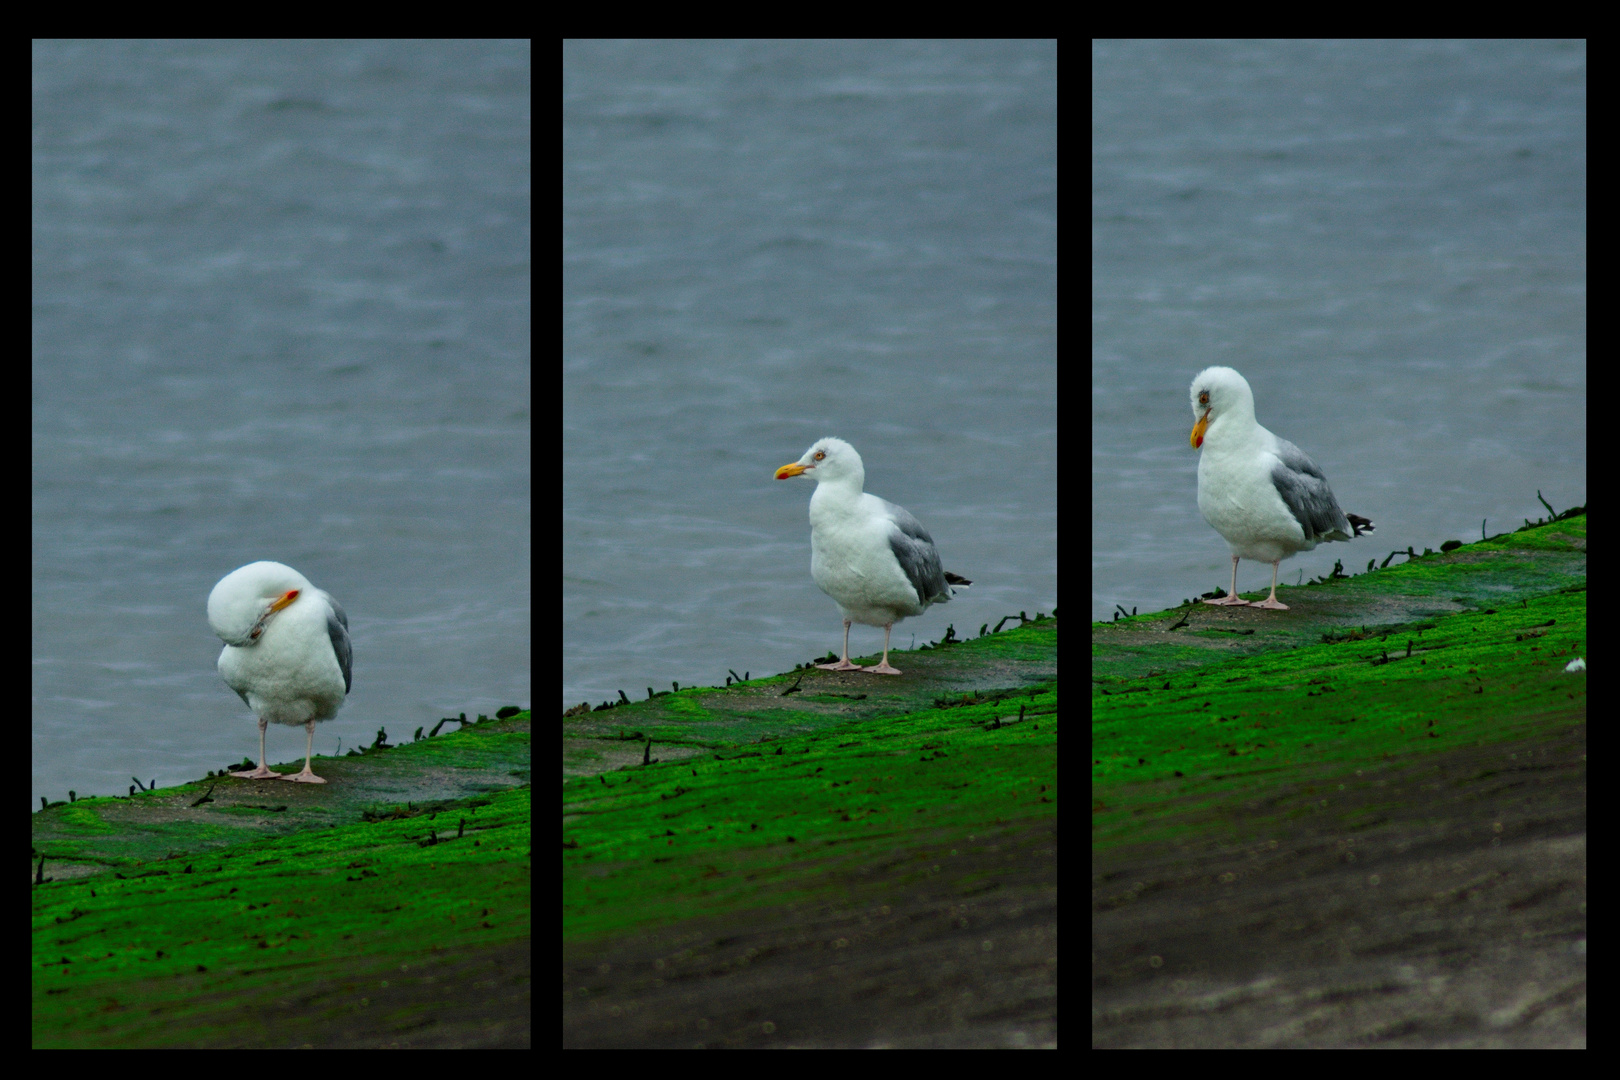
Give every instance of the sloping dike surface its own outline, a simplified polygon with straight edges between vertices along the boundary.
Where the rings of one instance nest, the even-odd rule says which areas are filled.
[[[991,628],[965,641],[890,656],[902,677],[802,669],[725,688],[685,688],[613,708],[571,711],[563,728],[563,1047],[1042,1047],[1056,1044],[1057,918],[1057,618],[1038,617],[1009,629]]]
[[[324,786],[217,776],[123,798],[91,798],[52,804],[33,815],[32,1045],[36,1048],[188,1047],[205,1048],[528,1048],[531,1031],[530,713],[523,711],[353,757],[315,759]]]
[[[1586,1041],[1586,674],[1574,661],[1586,653],[1585,513],[1355,577],[1282,592],[1288,613],[1194,605],[1093,628],[1092,769],[1092,1042],[1094,1047],[1585,1047]]]

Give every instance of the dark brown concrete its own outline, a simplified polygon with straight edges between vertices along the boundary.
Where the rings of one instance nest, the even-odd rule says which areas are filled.
[[[1364,774],[1332,792],[1333,813],[1291,819],[1284,830],[1240,847],[1194,844],[1174,850],[1113,850],[1093,858],[1092,1046],[1096,1047],[1584,1047],[1586,1039],[1586,728],[1583,720],[1551,738],[1435,754]],[[1366,823],[1346,833],[1345,819]]]

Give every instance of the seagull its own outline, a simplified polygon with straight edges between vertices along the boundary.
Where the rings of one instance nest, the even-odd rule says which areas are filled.
[[[953,586],[972,585],[966,578],[944,571],[933,539],[917,519],[901,507],[863,491],[864,465],[854,447],[839,438],[821,438],[796,462],[780,467],[774,477],[779,480],[808,475],[818,483],[808,506],[812,533],[812,578],[840,608],[844,627],[843,657],[839,662],[815,666],[832,671],[864,671],[887,675],[903,674],[887,662],[891,627],[905,617],[922,614],[932,604],[949,602]],[[848,637],[852,621],[885,628],[884,654],[880,664],[864,668],[849,661]]]
[[[1266,609],[1289,610],[1275,597],[1279,561],[1326,541],[1347,541],[1377,528],[1368,518],[1343,513],[1321,470],[1295,445],[1274,435],[1256,421],[1252,390],[1243,376],[1230,367],[1214,366],[1199,373],[1189,389],[1196,422],[1189,439],[1192,447],[1202,449],[1198,472],[1198,505],[1205,520],[1226,539],[1232,554],[1232,588],[1225,597],[1203,602],[1223,606],[1253,606]],[[1239,558],[1270,562],[1273,567],[1271,593],[1265,601],[1251,602],[1238,598],[1236,578]]]
[[[219,581],[208,596],[207,611],[210,628],[226,643],[216,663],[221,677],[257,715],[261,746],[258,769],[230,774],[249,779],[270,778],[321,784],[327,781],[313,773],[311,765],[314,723],[332,718],[343,704],[352,683],[352,655],[346,615],[338,602],[287,565],[260,560],[237,569]],[[267,768],[265,750],[265,730],[268,723],[306,726],[306,763],[299,774],[281,774]]]

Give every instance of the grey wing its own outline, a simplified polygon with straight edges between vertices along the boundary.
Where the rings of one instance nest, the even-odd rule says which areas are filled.
[[[321,592],[329,606],[327,627],[332,646],[345,681],[345,692],[348,693],[352,685],[352,648],[348,630],[348,624],[345,611],[330,594]]]
[[[901,568],[918,594],[919,602],[925,606],[949,595],[938,551],[930,535],[918,520],[902,507],[884,500],[884,505],[892,520],[894,526],[890,534],[890,546]]]
[[[1273,469],[1272,476],[1277,492],[1300,525],[1307,539],[1349,539],[1352,535],[1351,527],[1330,488],[1324,474],[1297,446],[1278,437],[1276,451],[1280,464]]]

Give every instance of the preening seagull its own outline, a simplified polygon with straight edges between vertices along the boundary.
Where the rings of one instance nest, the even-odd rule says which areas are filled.
[[[240,567],[219,581],[207,600],[209,627],[226,643],[216,665],[222,678],[257,715],[261,745],[258,769],[230,775],[246,778],[273,778],[312,783],[326,783],[311,768],[314,723],[332,718],[343,704],[352,682],[352,657],[346,614],[338,603],[292,568],[273,561],[259,561]],[[279,774],[267,767],[265,753],[265,731],[268,723],[306,726],[306,762],[301,774]]]

